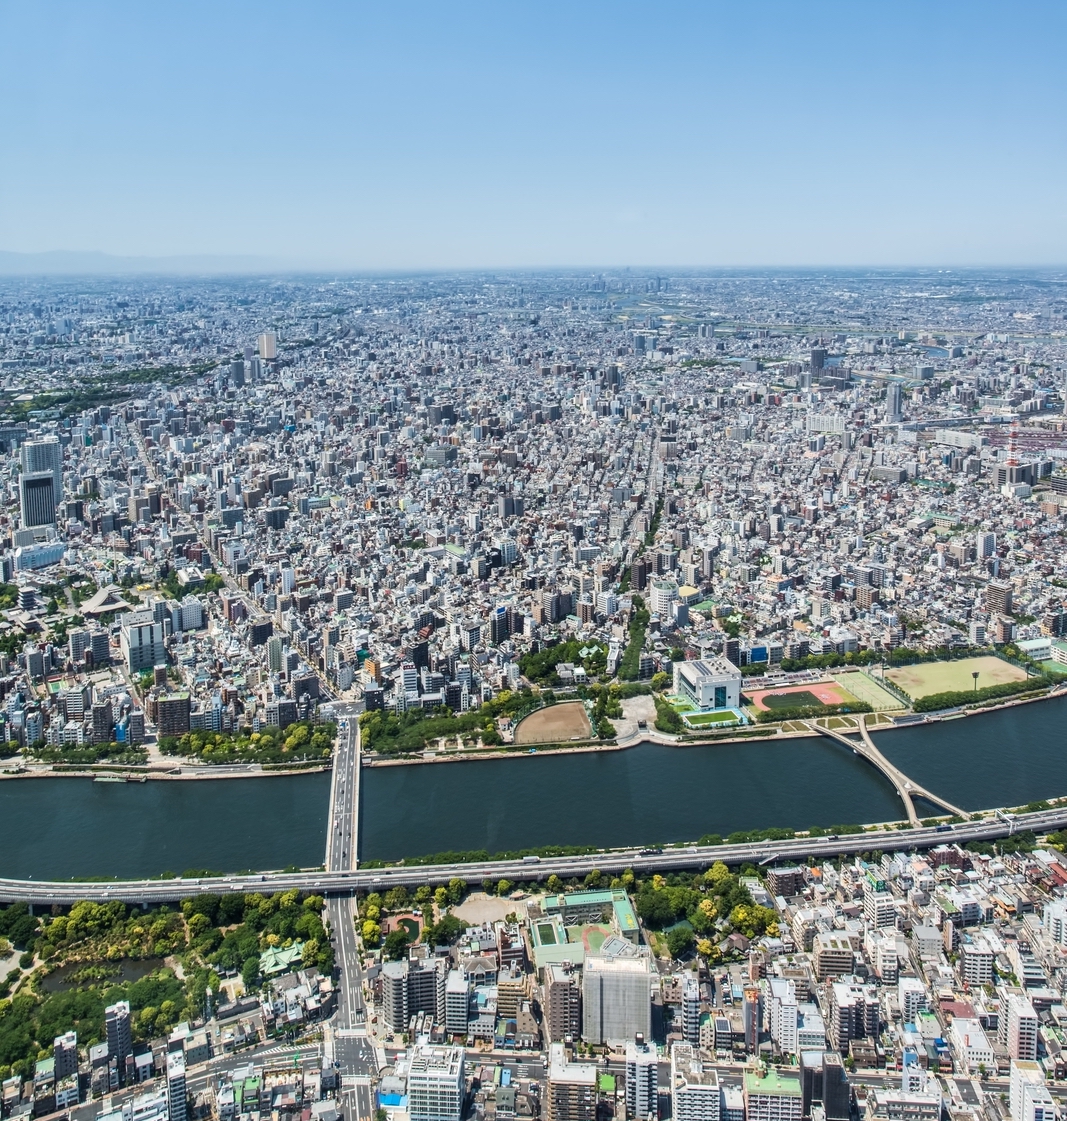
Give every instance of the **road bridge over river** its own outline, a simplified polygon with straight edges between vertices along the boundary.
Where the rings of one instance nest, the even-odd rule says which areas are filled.
[[[869,762],[891,781],[904,805],[909,823],[914,828],[920,828],[921,822],[914,806],[914,798],[919,797],[965,820],[969,820],[970,814],[916,783],[886,758],[874,743],[867,728],[865,714],[861,714],[858,721],[861,740],[857,741],[841,731],[825,727],[814,721],[806,722],[808,727],[814,731],[840,742]]]
[[[345,1116],[357,1121],[371,1121],[373,1114],[372,1081],[378,1070],[374,1048],[366,1032],[366,1009],[356,927],[358,917],[354,894],[321,888],[327,895],[326,904],[338,970],[338,1009],[325,1030],[324,1044],[339,1069]],[[354,872],[358,863],[361,759],[361,738],[356,707],[342,703],[333,705],[339,718],[337,743],[331,786],[324,868],[326,877],[341,877]]]
[[[118,900],[148,906],[203,894],[297,891],[322,893],[331,898],[349,896],[357,892],[384,891],[395,885],[445,884],[454,876],[476,884],[486,878],[526,881],[558,875],[562,878],[583,877],[595,869],[614,876],[629,868],[641,874],[706,868],[718,860],[732,865],[831,858],[875,850],[894,851],[930,848],[946,842],[991,841],[1026,830],[1039,834],[1067,827],[1067,804],[1038,812],[1014,814],[995,811],[952,826],[918,827],[904,833],[893,827],[827,837],[807,837],[729,845],[684,845],[654,849],[623,849],[578,856],[516,858],[474,862],[295,872],[273,872],[205,878],[100,882],[0,880],[0,901],[25,901],[35,905],[70,904],[83,899],[98,901]]]

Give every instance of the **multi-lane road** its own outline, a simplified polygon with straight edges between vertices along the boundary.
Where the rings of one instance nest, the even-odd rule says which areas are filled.
[[[352,1121],[371,1121],[373,1114],[372,1079],[378,1070],[374,1050],[366,1034],[366,1011],[355,924],[357,916],[354,897],[350,894],[330,894],[326,902],[336,958],[338,977],[338,1005],[327,1031],[328,1046],[340,1073],[345,1117]],[[330,876],[352,873],[357,866],[360,765],[360,737],[357,712],[352,707],[335,704],[339,719],[337,748],[332,778],[325,867]]]
[[[0,879],[0,901],[24,901],[36,904],[63,904],[85,899],[97,901],[120,900],[133,903],[161,903],[200,894],[296,890],[323,893],[330,897],[370,891],[383,891],[392,886],[446,883],[455,876],[474,883],[486,878],[522,880],[544,879],[553,874],[566,878],[585,875],[595,869],[615,875],[629,868],[649,872],[702,868],[718,860],[733,864],[832,858],[872,850],[926,849],[948,841],[994,840],[1024,830],[1040,833],[1067,827],[1067,804],[1052,809],[1015,815],[998,814],[950,826],[869,830],[862,833],[727,845],[694,845],[657,849],[623,849],[585,855],[426,865],[396,865],[385,868],[353,868],[354,847],[335,846],[326,871],[278,872],[205,878],[124,881],[106,883],[46,882]],[[334,797],[344,799],[353,795],[349,777]],[[334,785],[340,782],[339,767]]]

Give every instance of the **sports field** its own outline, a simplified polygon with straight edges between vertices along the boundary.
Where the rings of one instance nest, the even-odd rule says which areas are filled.
[[[569,942],[574,943],[581,942],[586,952],[595,953],[599,951],[606,939],[612,935],[613,931],[609,926],[594,923],[576,927],[568,928],[567,933]]]
[[[982,656],[951,661],[924,663],[887,670],[885,675],[914,700],[933,694],[962,690],[974,690],[975,684],[972,675],[976,670],[979,674],[977,688],[1023,680],[1026,676],[1024,670],[993,656]]]
[[[591,736],[591,727],[584,705],[579,701],[552,705],[537,711],[524,718],[516,727],[515,742],[519,744],[559,743],[577,739],[585,739]]]
[[[862,671],[855,671],[844,675],[841,679],[849,692],[862,702],[870,704],[873,711],[878,712],[904,709],[905,705],[899,698],[881,685],[877,679]]]
[[[776,689],[744,690],[750,704],[760,711],[775,710],[812,705],[847,705],[856,703],[856,698],[836,683],[804,684]]]

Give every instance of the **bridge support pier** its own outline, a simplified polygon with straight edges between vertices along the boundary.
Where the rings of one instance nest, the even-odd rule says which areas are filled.
[[[807,726],[812,730],[828,737],[848,747],[875,767],[892,783],[904,805],[908,821],[912,828],[919,828],[921,824],[914,805],[914,797],[920,797],[965,820],[971,819],[968,813],[916,783],[886,758],[874,743],[866,726],[866,714],[859,714],[859,729],[861,740],[857,741],[840,731],[822,726],[816,721],[806,721]]]

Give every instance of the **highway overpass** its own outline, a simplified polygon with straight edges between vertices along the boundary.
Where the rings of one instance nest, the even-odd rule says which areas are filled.
[[[732,864],[825,859],[873,850],[896,851],[929,848],[945,842],[991,841],[1024,830],[1042,833],[1067,827],[1067,804],[1050,810],[1016,815],[988,811],[994,815],[949,826],[873,830],[857,834],[726,845],[614,850],[591,855],[497,860],[481,862],[376,868],[339,867],[330,871],[278,872],[205,878],[100,882],[39,881],[0,879],[0,901],[24,901],[35,905],[68,904],[84,899],[152,905],[201,894],[273,892],[293,889],[344,897],[359,892],[387,890],[390,886],[446,883],[455,876],[476,884],[487,878],[526,881],[557,875],[562,878],[583,877],[594,869],[613,875],[630,868],[643,874],[705,868],[717,860]]]

